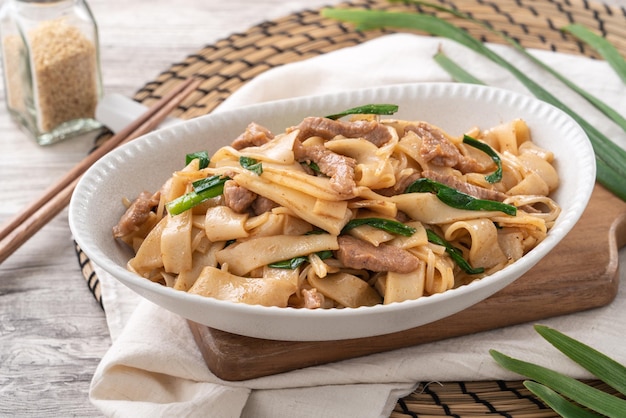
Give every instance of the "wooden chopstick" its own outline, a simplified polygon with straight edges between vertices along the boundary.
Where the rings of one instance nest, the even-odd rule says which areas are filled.
[[[170,91],[139,117],[92,152],[82,160],[58,181],[48,188],[39,199],[33,202],[4,225],[0,231],[0,263],[1,263],[68,205],[75,187],[83,173],[94,163],[103,156],[118,146],[128,142],[155,129],[187,96],[197,89],[202,80],[195,78],[188,78]]]

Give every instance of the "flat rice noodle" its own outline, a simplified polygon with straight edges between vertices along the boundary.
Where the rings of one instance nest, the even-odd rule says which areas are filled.
[[[161,254],[165,271],[169,273],[179,273],[192,268],[192,247],[191,236],[193,215],[191,211],[187,211],[175,216],[167,215],[165,218],[167,221],[161,235]]]
[[[308,280],[310,285],[315,288],[326,297],[336,301],[342,306],[354,308],[361,306],[373,306],[382,302],[381,296],[365,281],[355,276],[345,273],[330,274],[323,278],[319,278],[314,274],[309,274]]]
[[[286,307],[290,296],[295,293],[297,287],[292,276],[278,275],[273,277],[253,278],[242,277],[210,266],[204,268],[192,287],[187,291],[190,293],[240,303],[255,305]]]
[[[352,214],[347,206],[347,202],[338,202],[335,207],[336,212],[331,215],[320,215],[310,210],[319,204],[316,198],[300,191],[267,181],[264,178],[251,173],[240,173],[235,176],[234,180],[241,186],[257,194],[265,197],[291,210],[295,215],[308,222],[334,235],[338,235],[349,220]]]
[[[410,221],[405,224],[415,229],[415,231],[412,235],[407,237],[399,235],[395,236],[393,240],[389,242],[389,244],[400,248],[405,249],[417,247],[428,244],[428,239],[426,230],[422,223],[418,221]]]
[[[534,172],[532,172],[527,175],[518,183],[513,187],[506,192],[509,195],[548,195],[549,191],[549,187],[545,180],[538,174]]]
[[[384,281],[384,299],[383,303],[387,304],[395,302],[402,302],[408,300],[415,300],[424,295],[425,269],[425,263],[421,262],[419,268],[413,272],[407,273],[388,272]]]
[[[380,189],[391,187],[395,184],[395,171],[389,159],[393,147],[379,148],[371,142],[361,138],[344,138],[331,140],[325,143],[325,147],[336,153],[350,157],[356,160],[355,171],[357,186],[363,186],[375,189]],[[394,143],[397,143],[397,134],[396,139]]]
[[[195,250],[192,256],[193,261],[193,265],[192,269],[181,272],[177,277],[173,287],[178,290],[187,291],[193,286],[203,269],[207,266],[217,266],[217,261],[215,256],[216,252],[224,248],[226,242],[218,242],[216,243],[212,243],[207,251],[203,253]]]
[[[478,211],[459,209],[453,208],[440,201],[433,193],[407,193],[406,194],[396,195],[388,198],[397,205],[398,209],[406,213],[413,219],[428,224],[441,224],[450,223],[458,220],[462,220],[480,218],[490,218],[496,216],[503,216],[504,214],[498,211]]]
[[[395,235],[391,233],[381,229],[370,226],[365,224],[353,228],[348,231],[348,234],[355,237],[367,242],[375,246],[379,246],[380,244],[388,242],[394,239]]]
[[[153,270],[163,267],[163,261],[161,255],[161,234],[167,223],[167,217],[163,217],[156,225],[145,238],[135,254],[135,256],[128,261],[127,266],[130,270],[142,276],[147,278]]]
[[[330,183],[330,178],[310,175],[302,171],[296,171],[288,167],[283,168],[274,166],[268,166],[263,169],[263,178],[268,181],[289,188],[298,190],[311,196],[320,199],[334,201],[345,200],[345,195],[341,195],[333,190]]]
[[[217,253],[217,259],[220,264],[228,264],[230,270],[233,274],[244,276],[255,269],[272,263],[291,259],[295,257],[304,256],[321,251],[339,249],[336,236],[328,234],[317,234],[315,235],[291,236],[290,235],[266,236],[251,238],[245,241],[230,245]]]
[[[472,267],[481,267],[487,269],[500,264],[506,263],[507,259],[499,245],[498,236],[498,230],[492,221],[487,219],[479,219],[477,220],[460,221],[446,226],[442,226],[444,233],[444,237],[447,241],[452,242],[466,235],[470,237],[468,259],[469,262]]]
[[[267,161],[282,164],[292,164],[295,160],[293,150],[294,146],[294,142],[299,133],[299,130],[295,130],[286,134],[280,134],[270,141],[260,146],[249,147],[245,148],[240,151],[241,155],[255,159],[259,161]]]
[[[218,206],[207,209],[205,217],[204,231],[209,240],[214,241],[224,241],[248,237],[249,233],[246,229],[246,222],[248,218],[248,214],[240,214],[236,212],[229,207],[225,206]]]

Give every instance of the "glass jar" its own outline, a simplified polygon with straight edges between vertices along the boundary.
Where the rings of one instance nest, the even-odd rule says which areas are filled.
[[[33,135],[39,144],[46,145],[100,128],[101,124],[94,119],[96,106],[102,94],[102,86],[99,57],[99,49],[97,25],[87,3],[82,0],[7,0],[0,12],[0,35],[2,50],[6,104],[10,113],[17,122]]]

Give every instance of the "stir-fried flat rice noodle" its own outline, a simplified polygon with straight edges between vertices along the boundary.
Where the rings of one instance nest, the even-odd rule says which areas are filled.
[[[400,302],[439,293],[478,280],[513,263],[544,239],[561,209],[549,196],[560,184],[552,153],[533,144],[530,129],[523,120],[515,120],[483,130],[472,126],[463,135],[453,136],[428,122],[384,119],[374,114],[337,120],[312,116],[276,135],[254,122],[228,146],[218,149],[205,167],[200,158],[193,158],[167,180],[159,191],[141,193],[133,202],[126,201],[126,212],[114,228],[114,236],[132,247],[135,254],[126,267],[144,278],[183,291],[229,301],[270,306],[302,308],[346,308]],[[197,181],[215,182],[204,191]]]

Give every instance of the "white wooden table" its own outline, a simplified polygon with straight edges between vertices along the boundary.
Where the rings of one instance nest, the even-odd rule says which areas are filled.
[[[96,416],[100,414],[88,402],[88,387],[95,368],[111,343],[103,312],[98,304],[90,295],[78,265],[65,210],[0,266],[0,416]],[[337,0],[232,0],[227,2],[212,0],[181,0],[174,2],[163,0],[90,0],[90,5],[99,25],[102,65],[105,93],[119,93],[129,96],[172,64],[203,47],[236,32],[242,32],[261,21],[275,19],[295,11],[337,3]],[[47,147],[39,147],[11,121],[4,105],[4,92],[2,88],[0,115],[0,223],[19,211],[82,158],[92,146],[92,138],[76,139]],[[625,5],[626,0],[611,0],[607,3]]]

